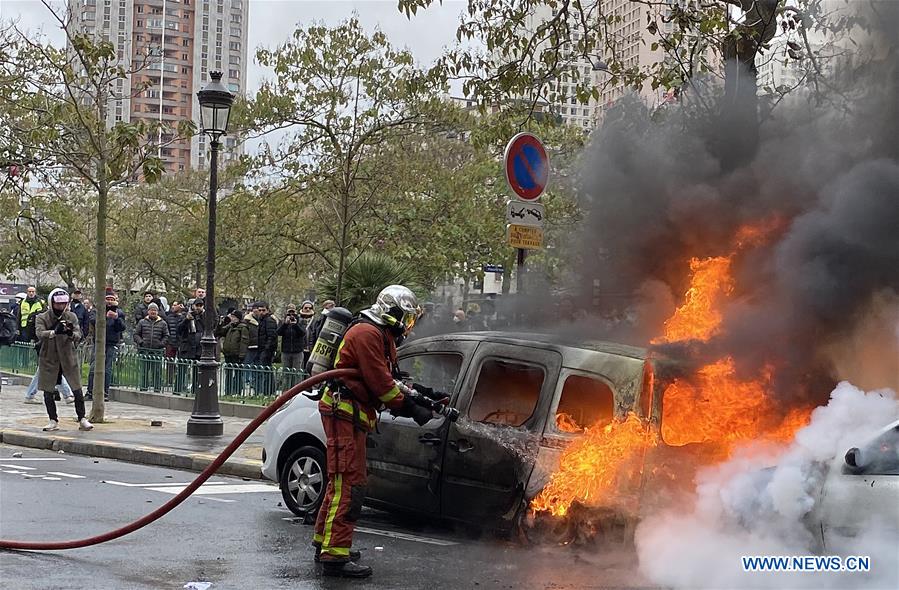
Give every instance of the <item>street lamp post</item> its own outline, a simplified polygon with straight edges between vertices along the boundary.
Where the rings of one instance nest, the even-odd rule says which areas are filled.
[[[221,136],[226,133],[231,109],[235,96],[221,84],[222,72],[210,72],[211,82],[197,93],[200,109],[201,131],[210,138],[210,186],[208,202],[208,225],[206,271],[206,289],[204,330],[201,342],[201,356],[198,362],[198,381],[192,414],[187,424],[187,436],[219,436],[223,434],[223,422],[219,411],[218,394],[218,362],[216,356],[216,341],[213,330],[217,319],[214,294],[217,188],[217,162]]]

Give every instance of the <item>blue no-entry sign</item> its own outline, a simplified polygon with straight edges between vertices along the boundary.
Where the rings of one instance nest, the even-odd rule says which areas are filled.
[[[512,191],[522,199],[530,201],[538,199],[546,187],[549,174],[549,163],[546,151],[541,141],[532,134],[524,132],[518,134],[512,138],[506,147],[504,157],[504,167],[506,179]]]

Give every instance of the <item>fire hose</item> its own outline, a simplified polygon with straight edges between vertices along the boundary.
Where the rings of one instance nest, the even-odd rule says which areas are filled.
[[[159,519],[184,501],[218,470],[246,439],[267,419],[292,398],[316,384],[336,378],[358,376],[357,369],[337,369],[323,372],[310,377],[291,388],[278,397],[238,434],[232,442],[199,474],[195,480],[170,500],[151,513],[120,528],[89,538],[58,542],[36,542],[0,539],[0,549],[35,550],[58,550],[79,548],[103,543],[131,533]]]

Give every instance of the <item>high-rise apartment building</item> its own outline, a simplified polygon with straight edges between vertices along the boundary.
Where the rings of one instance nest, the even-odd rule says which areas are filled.
[[[585,130],[592,130],[595,124],[595,115],[598,104],[596,100],[591,99],[585,104],[580,102],[575,96],[575,89],[581,81],[587,80],[590,86],[597,86],[603,73],[595,70],[593,65],[600,60],[591,61],[583,56],[574,55],[567,71],[563,72],[557,79],[550,82],[550,90],[546,92],[547,102],[546,108],[561,119],[563,123],[576,126]],[[527,31],[534,32],[543,23],[557,16],[556,10],[545,4],[539,4],[526,20],[525,27]],[[582,30],[580,15],[572,8],[568,14],[572,35],[572,46],[579,40]]]
[[[248,21],[249,0],[68,0],[73,25],[78,29],[114,43],[119,60],[126,69],[135,72],[126,79],[118,80],[115,95],[108,106],[108,124],[141,119],[164,122],[174,126],[179,120],[192,119],[199,125],[199,105],[195,94],[209,81],[209,71],[223,71],[222,83],[237,95],[246,91]],[[207,165],[208,140],[201,133],[189,140],[173,140],[173,136],[163,134],[158,137],[160,154],[169,173]],[[221,158],[226,160],[239,154],[243,147],[227,136]]]
[[[594,56],[570,55],[571,61],[567,70],[552,82],[548,98],[550,109],[566,123],[587,130],[592,130],[601,120],[603,112],[631,90],[621,82],[613,86],[608,84],[610,73],[601,69],[603,64],[611,62],[612,56],[599,49]],[[603,15],[618,17],[602,27],[607,39],[599,43],[600,47],[606,47],[607,43],[615,48],[615,57],[626,67],[645,68],[664,59],[664,52],[661,48],[651,49],[658,36],[647,31],[647,15],[649,10],[656,14],[670,14],[670,5],[684,0],[668,0],[668,6],[652,5],[632,0],[598,0]],[[570,47],[574,48],[584,32],[583,19],[592,27],[597,25],[588,21],[596,18],[596,11],[582,15],[572,7],[568,14],[569,24],[572,35]],[[545,4],[540,4],[529,16],[524,26],[529,31],[535,31],[539,25],[557,16],[556,10]],[[659,106],[665,99],[664,91],[660,89],[653,90],[647,82],[638,94],[651,107]],[[576,86],[585,80],[590,87],[600,88],[600,96],[598,100],[592,98],[586,103],[579,102],[575,95]],[[660,22],[660,33],[670,32],[672,25]]]

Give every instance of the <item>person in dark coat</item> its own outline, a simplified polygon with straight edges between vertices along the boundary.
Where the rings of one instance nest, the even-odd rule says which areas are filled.
[[[179,339],[178,352],[178,358],[195,361],[200,359],[201,353],[201,341],[205,326],[205,302],[201,299],[194,299],[189,311],[182,320],[176,331]],[[184,392],[187,378],[188,365],[191,365],[190,369],[193,376],[191,380],[191,392],[195,393],[197,381],[196,363],[187,363],[179,362],[177,369],[176,384],[176,393]]]
[[[71,298],[70,309],[77,317],[79,321],[79,325],[83,337],[88,331],[88,326],[89,314],[87,309],[82,302],[82,293],[80,289],[77,289],[73,291]]]
[[[143,300],[137,304],[134,316],[134,323],[135,327],[143,318],[147,317],[148,313],[149,305],[155,301],[155,294],[151,291],[145,291],[143,295]]]
[[[258,337],[259,357],[258,364],[264,367],[271,367],[278,347],[278,323],[273,317],[266,301],[258,301],[255,305],[254,311],[258,324]],[[258,383],[257,394],[264,395],[272,395],[274,391],[274,381],[272,371],[263,369]]]
[[[105,378],[104,389],[104,400],[109,401],[109,390],[112,378],[112,368],[117,354],[118,346],[126,329],[125,315],[118,305],[118,298],[113,288],[107,288],[105,296],[106,329],[104,374]],[[96,353],[91,360],[86,399],[93,400],[94,369]],[[89,329],[92,334],[96,332],[96,315],[97,311],[95,308],[89,319]],[[96,347],[96,339],[94,338],[94,347]]]
[[[284,321],[278,328],[277,334],[281,339],[281,359],[283,368],[293,370],[302,370],[302,363],[304,355],[304,350],[306,346],[306,332],[299,323],[299,319],[297,315],[296,307],[292,304],[288,306]]]
[[[243,388],[242,383],[241,367],[232,365],[239,365],[243,363],[247,353],[249,341],[249,329],[239,310],[230,310],[215,331],[215,335],[222,339],[222,351],[225,362],[223,369],[226,392],[232,395],[240,394]]]
[[[203,299],[195,299],[192,304],[190,310],[182,320],[177,329],[177,333],[179,340],[178,356],[181,358],[197,360],[201,357],[201,341],[205,326],[205,305]]]
[[[57,410],[55,400],[56,388],[64,375],[73,391],[75,408],[80,430],[91,430],[93,427],[86,417],[84,398],[81,387],[81,369],[74,347],[81,338],[81,332],[77,316],[68,309],[70,302],[69,294],[64,289],[54,289],[48,297],[48,310],[39,314],[35,321],[35,333],[41,344],[38,369],[38,388],[44,392],[44,400],[49,419],[44,431],[54,431],[59,429]]]
[[[134,342],[138,347],[141,369],[139,386],[140,390],[144,391],[151,387],[156,391],[161,390],[162,380],[162,371],[163,357],[169,334],[167,322],[159,314],[159,308],[157,304],[151,302],[148,306],[147,316],[139,321],[134,332]]]

